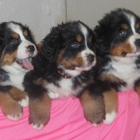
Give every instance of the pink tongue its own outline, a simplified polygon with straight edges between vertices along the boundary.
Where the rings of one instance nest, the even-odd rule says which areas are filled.
[[[22,59],[23,66],[27,69],[29,70],[33,70],[34,68],[29,59],[29,58],[25,59]]]

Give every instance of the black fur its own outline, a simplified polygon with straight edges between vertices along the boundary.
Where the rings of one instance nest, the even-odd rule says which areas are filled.
[[[127,16],[126,14],[133,16],[135,19],[135,24],[140,23],[140,18],[133,12],[129,10],[125,9],[116,9],[107,14],[99,21],[99,25],[96,26],[94,30],[94,35],[95,33],[97,43],[96,45],[97,49],[98,61],[99,65],[101,66],[98,72],[100,76],[103,72],[105,72],[113,70],[115,71],[116,70],[113,66],[112,58],[110,53],[114,46],[116,46],[122,44],[130,37],[134,34],[131,28],[131,25],[130,20]],[[127,85],[127,81],[124,81],[126,80],[120,78],[120,80],[119,82],[115,82],[105,81],[107,83],[117,91],[119,91],[121,86],[125,86],[124,87]],[[120,26],[123,24],[129,25],[128,26],[129,29],[128,29],[126,34],[124,35],[120,35],[123,30],[125,30]],[[137,57],[134,61],[134,62],[136,65],[137,69],[139,69],[140,56],[135,56]],[[122,58],[126,56],[128,52],[127,51],[125,52],[126,51],[122,52]],[[140,34],[140,28],[135,28],[137,34]],[[138,49],[140,46],[140,45],[137,45]],[[140,36],[136,38],[138,38],[139,40]],[[132,88],[134,88],[133,86]],[[123,70],[123,67],[122,68]]]
[[[33,67],[31,63],[29,58],[32,58],[37,53],[37,49],[32,35],[31,32],[28,27],[23,25],[20,23],[12,21],[8,22],[4,22],[0,24],[0,96],[0,105],[4,114],[10,119],[14,120],[18,120],[21,117],[22,113],[22,106],[27,106],[28,104],[28,99],[27,95],[24,91],[24,88],[22,83],[24,79],[24,75]],[[22,100],[26,101],[23,104]]]
[[[9,23],[13,23],[14,24],[19,25],[22,31],[27,30],[28,34],[29,35],[25,38],[30,41],[34,44],[35,44],[35,42],[31,34],[31,32],[27,26],[24,26],[20,23],[12,21],[8,22],[4,22],[0,24],[0,66],[3,59],[2,57],[2,53],[6,54],[10,54],[14,53],[17,49],[21,42],[20,38],[15,40],[15,38],[14,40],[11,36],[12,31],[13,32],[11,28],[9,27],[8,26]],[[8,72],[6,72],[1,66],[0,71],[0,82],[4,82],[8,80],[9,80]],[[0,90],[3,91],[9,91],[3,88],[5,87],[2,88],[0,88],[5,90]],[[6,88],[8,89],[7,86]]]
[[[57,62],[58,56],[58,54],[64,51],[62,58],[68,61],[77,57],[78,53],[85,49],[85,40],[83,35],[81,31],[80,24],[85,27],[88,33],[87,36],[87,45],[90,50],[95,53],[95,49],[94,45],[95,41],[92,31],[88,26],[83,23],[79,21],[73,21],[75,22],[62,23],[62,24],[52,28],[51,32],[43,39],[42,44],[42,49],[38,54],[33,60],[34,65],[35,69],[27,74],[24,81],[25,90],[29,94],[30,104],[30,114],[29,123],[35,125],[39,128],[43,123],[43,127],[48,121],[49,116],[47,119],[45,114],[43,118],[43,114],[37,113],[41,110],[37,106],[37,103],[33,108],[32,103],[32,102],[37,100],[42,101],[45,94],[49,92],[47,88],[45,88],[42,84],[38,84],[37,80],[38,82],[41,78],[41,81],[47,81],[49,85],[50,84],[54,84],[57,88],[61,87],[59,81],[63,79],[63,77],[60,73],[64,70],[59,68],[59,66]],[[73,91],[73,95],[81,97],[80,96],[82,92],[83,92],[85,88],[89,89],[89,92],[92,99],[96,94],[94,96],[93,92],[97,92],[97,96],[101,96],[102,98],[102,90],[98,88],[99,89],[92,89],[90,88],[97,85],[95,84],[94,86],[94,83],[93,70],[88,70],[90,71],[84,71],[79,75],[76,76],[71,79],[72,86],[71,88]],[[104,117],[104,107],[102,107],[102,109],[97,111],[100,111],[101,117],[99,121],[99,119],[94,123],[101,123]],[[76,35],[80,35],[82,39],[79,43],[76,39]],[[75,66],[70,66],[70,70],[76,69],[75,68]],[[92,59],[88,58],[92,61],[97,58],[94,55],[94,59]],[[77,91],[77,89],[80,89],[81,87],[81,91]],[[104,104],[102,100],[101,104],[101,106]],[[47,113],[45,108],[44,113],[44,114]],[[34,116],[32,115],[35,111],[36,113]],[[96,121],[95,120],[94,121],[92,117],[92,122]],[[96,114],[96,119],[98,115],[99,114]],[[89,87],[86,86],[90,85]],[[79,46],[80,43],[80,48]]]

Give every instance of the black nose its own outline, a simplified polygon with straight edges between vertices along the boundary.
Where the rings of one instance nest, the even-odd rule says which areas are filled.
[[[28,51],[33,52],[35,51],[35,47],[33,45],[29,45],[27,48]]]
[[[135,42],[136,46],[140,47],[140,39],[137,39]]]
[[[94,60],[94,55],[93,54],[89,54],[87,57],[90,62],[93,62]]]

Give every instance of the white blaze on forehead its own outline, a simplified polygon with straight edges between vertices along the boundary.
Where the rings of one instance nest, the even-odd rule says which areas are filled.
[[[84,25],[80,24],[81,31],[83,34],[85,41],[85,46],[87,49],[87,41],[88,31],[86,27]]]
[[[34,44],[26,39],[23,34],[23,30],[21,29],[20,25],[11,23],[7,26],[11,29],[12,29],[12,31],[16,33],[20,36],[21,42],[19,46],[18,47],[17,54],[17,58],[20,59],[24,59],[30,56],[29,55],[29,54],[27,50],[27,47],[31,45],[32,46],[34,46],[35,50],[33,55],[31,56],[35,56],[37,54],[37,50]]]
[[[18,34],[19,34],[19,35],[21,39],[22,40],[26,40],[23,34],[21,27],[17,24],[10,23],[9,26],[12,30],[13,31]]]
[[[91,50],[89,48],[87,44],[88,38],[87,40],[88,36],[88,30],[84,25],[80,24],[81,31],[83,34],[85,42],[85,49],[81,52],[81,56],[84,58],[84,62],[87,66],[87,55],[91,54],[95,56],[95,53]]]
[[[140,39],[140,33],[139,35],[136,31],[136,18],[133,14],[129,13],[125,13],[126,17],[127,17],[130,24],[130,27],[133,33],[130,37],[128,41],[130,44],[133,50],[132,52],[136,52],[137,48],[136,47],[135,41],[138,39]]]
[[[125,14],[127,17],[130,23],[131,28],[134,34],[135,33],[136,33],[135,27],[136,19],[134,16],[134,15],[126,13]]]

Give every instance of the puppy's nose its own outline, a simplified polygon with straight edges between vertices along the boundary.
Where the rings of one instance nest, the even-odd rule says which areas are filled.
[[[27,48],[28,51],[33,52],[35,51],[35,47],[33,45],[29,45]]]
[[[87,55],[88,60],[91,62],[95,61],[94,60],[94,55],[92,54],[88,54],[90,55]]]
[[[140,47],[140,39],[137,39],[135,42],[136,46]]]

